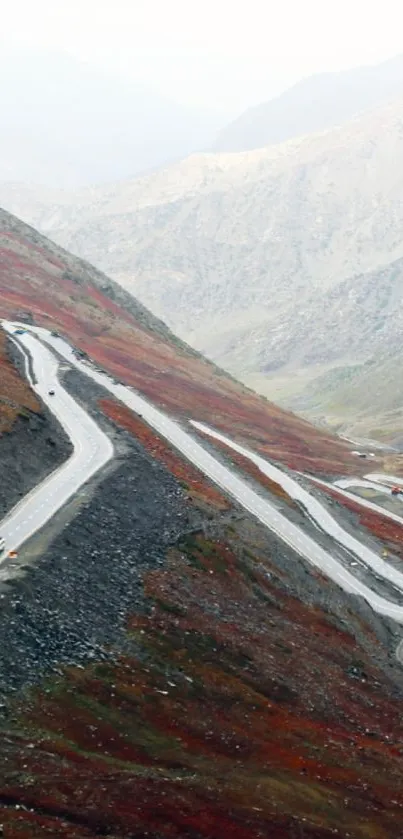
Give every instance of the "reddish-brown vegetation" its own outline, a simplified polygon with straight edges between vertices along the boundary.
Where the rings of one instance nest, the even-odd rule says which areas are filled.
[[[387,658],[372,628],[344,607],[345,622],[331,612],[290,596],[287,563],[269,551],[260,526],[247,518],[228,520],[229,501],[127,409],[103,399],[102,410],[132,434],[188,488],[190,500],[206,509],[206,532],[186,533],[169,550],[165,567],[147,573],[143,581],[147,608],[130,616],[124,654],[84,668],[66,668],[9,705],[0,736],[0,821],[6,839],[61,836],[70,839],[99,836],[159,839],[323,839],[397,839],[402,836],[403,766],[401,696],[387,671],[376,663]],[[331,473],[366,469],[350,456],[347,446],[259,399],[197,359],[147,331],[88,282],[76,282],[47,245],[4,233],[0,235],[0,313],[14,317],[29,309],[37,323],[59,330],[117,377],[133,385],[174,414],[204,420],[275,459],[304,470]],[[321,594],[329,589],[329,581],[310,569],[309,581]]]
[[[225,510],[231,507],[230,501],[209,483],[207,479],[191,464],[183,459],[148,426],[129,409],[113,400],[105,399],[100,400],[100,406],[105,413],[119,425],[132,433],[151,454],[165,465],[173,475],[181,481],[183,488],[187,490],[192,497],[196,497],[203,501],[212,503],[218,510]]]
[[[58,330],[114,375],[129,384],[175,415],[188,416],[211,424],[291,467],[315,473],[338,474],[351,474],[365,467],[350,455],[347,444],[267,402],[218,372],[212,365],[178,347],[174,340],[164,340],[155,332],[147,331],[141,323],[102,293],[89,279],[84,282],[82,266],[80,282],[76,281],[71,271],[67,271],[63,251],[50,250],[45,240],[29,241],[25,228],[0,231],[0,315],[15,317],[28,310],[38,324]]]
[[[327,488],[320,484],[319,486],[321,490],[336,500],[342,505],[357,515],[360,523],[360,527],[365,528],[387,545],[394,554],[403,558],[403,526],[387,517],[383,515],[381,511],[379,513],[365,508],[357,502],[339,493],[337,489]]]
[[[6,341],[7,341],[5,333],[0,328],[0,435],[5,432],[10,431],[15,420],[21,413],[27,410],[37,412],[41,409],[34,393],[25,380],[21,377],[16,369],[9,359],[7,353]]]
[[[362,618],[349,614],[348,628],[335,616],[314,605],[306,605],[287,592],[288,574],[274,563],[256,523],[235,519],[228,525],[219,523],[219,512],[229,503],[135,415],[111,400],[101,400],[102,409],[191,488],[192,500],[210,508],[215,538],[202,532],[185,534],[168,550],[166,567],[146,573],[143,583],[149,609],[130,615],[125,655],[82,669],[70,667],[13,704],[0,738],[0,822],[8,839],[50,836],[174,839],[330,839],[336,835],[348,839],[399,839],[403,802],[403,732],[400,697],[389,677],[376,664],[380,643]],[[329,585],[317,575],[318,586]]]
[[[289,507],[298,507],[294,501],[283,488],[280,484],[271,479],[266,475],[250,460],[227,445],[223,442],[206,434],[199,430],[198,433],[205,437],[212,444],[219,449],[230,455],[232,461],[270,492],[286,502]]]
[[[183,538],[171,552],[167,569],[149,573],[144,582],[151,608],[149,615],[133,615],[128,628],[135,652],[116,661],[88,667],[86,671],[70,668],[64,677],[54,677],[12,712],[18,724],[18,737],[8,735],[0,771],[0,815],[10,837],[35,836],[34,822],[61,836],[168,837],[195,836],[199,839],[326,838],[335,835],[357,839],[392,839],[398,837],[403,801],[402,726],[400,704],[385,676],[353,636],[334,625],[320,609],[307,606],[287,596],[274,575],[268,578],[263,559],[244,550],[241,531],[217,542],[197,533]],[[9,810],[16,803],[34,812]]]

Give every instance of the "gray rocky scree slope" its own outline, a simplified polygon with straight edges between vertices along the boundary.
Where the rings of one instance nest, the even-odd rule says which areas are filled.
[[[208,538],[233,540],[233,549],[245,559],[247,547],[259,552],[260,568],[269,561],[271,581],[281,590],[309,604],[325,609],[340,630],[348,624],[360,645],[369,650],[387,676],[400,684],[402,676],[385,654],[385,649],[396,647],[399,631],[394,623],[378,615],[363,601],[313,575],[302,559],[244,511],[236,508],[222,513],[190,499],[182,484],[131,435],[119,429],[103,416],[99,408],[99,398],[107,394],[87,378],[73,370],[63,375],[63,385],[91,414],[113,438],[117,456],[110,468],[85,489],[78,506],[73,502],[23,548],[21,558],[28,566],[10,582],[2,583],[0,605],[0,719],[7,710],[8,695],[38,681],[41,674],[59,670],[62,663],[75,664],[115,657],[118,651],[124,653],[133,648],[126,632],[128,614],[150,608],[144,593],[143,574],[165,565],[167,549],[178,545],[185,534],[203,531]],[[381,644],[375,644],[364,628],[367,621]],[[19,439],[18,428],[9,437]]]

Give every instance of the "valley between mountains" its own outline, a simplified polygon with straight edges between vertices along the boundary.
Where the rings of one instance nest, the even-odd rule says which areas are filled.
[[[0,565],[0,824],[5,837],[182,837],[212,839],[399,837],[403,799],[402,667],[397,655],[403,635],[403,521],[398,498],[393,512],[348,492],[339,481],[382,482],[384,474],[400,478],[403,464],[399,453],[378,449],[370,460],[355,457],[349,443],[317,429],[253,393],[174,337],[165,325],[105,276],[61,249],[6,213],[0,214],[0,459],[6,476],[0,491],[5,546],[18,554]]]

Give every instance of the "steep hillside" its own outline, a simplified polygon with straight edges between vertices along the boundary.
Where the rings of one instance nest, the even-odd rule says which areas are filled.
[[[380,354],[393,351],[400,366],[402,237],[403,99],[328,132],[249,153],[221,155],[198,155],[148,177],[119,184],[107,190],[98,189],[63,195],[63,202],[47,194],[38,205],[11,185],[3,187],[5,203],[32,218],[57,241],[98,264],[160,316],[181,337],[263,393],[285,401],[306,384],[334,367],[359,365]],[[392,406],[387,400],[374,405],[373,426],[383,425],[382,414]]]
[[[361,598],[346,594],[210,481],[143,421],[82,373],[63,364],[62,384],[113,440],[116,458],[21,548],[16,566],[0,565],[0,830],[7,839],[78,839],[146,837],[150,839],[349,839],[399,839],[403,801],[402,720],[403,676],[395,655],[402,628],[375,614]],[[251,393],[174,338],[166,327],[106,277],[4,212],[0,212],[0,316],[19,317],[61,332],[113,375],[134,386],[175,417],[205,419],[281,462],[317,473],[367,471],[345,445]],[[331,499],[333,516],[380,553],[387,545],[400,563],[403,526],[350,506],[347,511]],[[303,508],[277,485],[234,456],[234,464],[274,507],[308,534],[314,530]],[[44,412],[0,344],[0,399],[6,390],[18,411]],[[3,443],[13,441],[16,466],[28,460],[17,418],[0,440],[0,462],[4,476],[8,464]],[[338,554],[338,545],[323,531],[315,531],[316,539]],[[34,439],[27,453],[41,449]],[[217,446],[216,457],[229,457]]]
[[[236,152],[259,148],[266,145],[280,143],[291,138],[323,130],[345,122],[359,112],[369,108],[384,104],[403,93],[403,55],[399,56],[375,66],[358,67],[351,70],[335,73],[323,73],[306,78],[274,99],[249,109],[221,131],[213,148],[214,152]]]
[[[29,412],[34,414],[40,412],[40,405],[35,395],[29,386],[26,380],[21,376],[13,365],[9,357],[8,352],[7,340],[5,335],[2,331],[0,334],[0,435],[10,431],[18,418]]]
[[[232,430],[273,455],[276,459],[292,465],[296,458],[303,468],[328,472],[351,471],[357,467],[346,446],[332,437],[317,431],[307,423],[279,409],[232,380],[173,336],[165,326],[118,286],[87,264],[71,256],[5,212],[0,212],[0,315],[11,317],[27,316],[37,323],[60,331],[118,378],[134,386],[177,416],[189,416]]]

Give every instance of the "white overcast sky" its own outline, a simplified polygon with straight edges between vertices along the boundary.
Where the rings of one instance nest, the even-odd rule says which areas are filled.
[[[403,51],[402,3],[395,0],[341,0],[331,3],[327,0],[174,0],[12,0],[1,4],[1,39],[10,43],[64,50],[75,56],[143,81],[182,102],[236,111],[269,97],[300,78],[313,72],[340,69],[364,63],[375,63]]]

